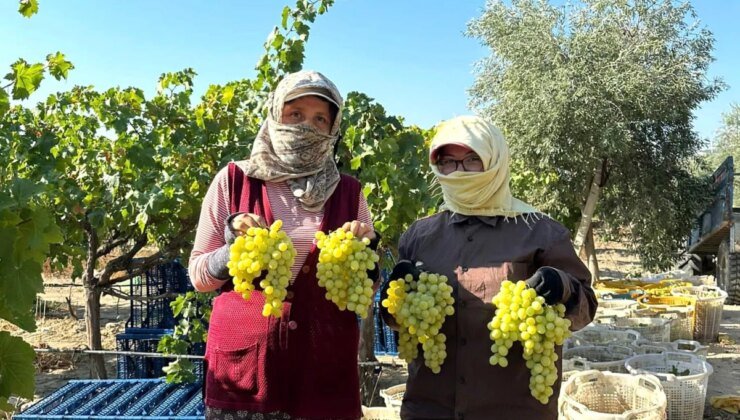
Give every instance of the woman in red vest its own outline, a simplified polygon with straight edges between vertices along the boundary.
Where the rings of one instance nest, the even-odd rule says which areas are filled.
[[[350,311],[340,311],[335,304],[325,298],[326,291],[318,285],[316,275],[318,250],[313,240],[318,230],[326,232],[342,227],[358,236],[371,239],[373,248],[377,243],[367,204],[357,180],[339,173],[333,158],[334,145],[338,141],[343,100],[335,85],[322,74],[309,70],[286,75],[271,95],[267,118],[257,136],[249,159],[231,163],[217,174],[204,199],[189,269],[194,287],[200,291],[222,291],[215,300],[209,326],[206,356],[205,394],[206,418],[213,419],[357,419],[361,416],[359,377],[357,364],[359,331],[356,315]],[[291,237],[297,253],[281,317],[263,317],[264,295],[257,290],[246,302],[234,289],[228,273],[229,245],[250,226],[268,226],[278,219],[283,221],[283,230]],[[377,280],[377,267],[370,275]]]

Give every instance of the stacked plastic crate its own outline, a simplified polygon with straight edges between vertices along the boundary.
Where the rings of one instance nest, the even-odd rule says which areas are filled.
[[[381,301],[380,292],[381,286],[374,296],[373,309],[373,315],[375,330],[375,336],[374,349],[376,355],[398,355],[398,350],[397,344],[398,342],[398,333],[394,331],[385,323],[380,314],[380,307]],[[382,282],[384,284],[389,281],[389,272],[386,270],[381,270]]]
[[[62,419],[141,419],[148,418],[180,420],[202,420],[204,416],[204,408],[201,385],[197,384],[186,384],[180,385],[168,384],[161,380],[151,379],[138,380],[74,380],[13,418],[23,420]]]
[[[156,353],[159,341],[163,336],[172,334],[177,321],[170,306],[176,295],[193,290],[185,267],[176,260],[152,267],[142,276],[132,279],[130,283],[130,295],[147,298],[147,300],[131,301],[130,316],[126,324],[125,332],[116,336],[117,350],[122,351]],[[118,379],[158,378],[165,375],[161,369],[174,359],[127,355],[119,355],[117,362]],[[203,368],[201,359],[194,361],[197,374],[202,375]],[[200,344],[194,347],[193,354],[204,355],[204,345]]]

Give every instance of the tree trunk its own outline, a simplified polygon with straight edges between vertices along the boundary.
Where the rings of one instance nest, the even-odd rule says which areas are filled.
[[[589,232],[586,239],[585,247],[584,247],[587,264],[592,277],[592,282],[599,281],[599,269],[597,257],[595,248],[595,244],[593,232],[593,228],[590,228]]]
[[[88,252],[83,282],[85,290],[85,318],[89,349],[94,350],[102,350],[102,345],[100,325],[100,298],[101,294],[97,284],[97,279],[95,275],[95,269],[97,258],[98,239],[97,234],[89,223],[84,222],[83,226],[87,234],[88,246]],[[90,354],[91,370],[91,377],[99,379],[107,379],[107,374],[103,355],[99,354]]]
[[[94,287],[85,287],[86,301],[86,326],[88,338],[88,347],[93,350],[102,350],[102,344],[100,328],[100,293],[98,289]],[[104,358],[102,354],[91,354],[91,374],[94,378],[101,379],[107,379],[107,371],[106,373]]]
[[[574,242],[574,246],[576,254],[580,255],[588,234],[591,227],[592,220],[600,194],[602,188],[606,177],[606,159],[604,159],[601,165],[596,169],[582,212],[581,219]]]
[[[374,335],[375,337],[373,317],[374,315],[371,311],[367,318],[361,320],[360,331],[359,356],[360,362],[373,362],[377,361],[374,352]],[[368,365],[360,365],[360,372],[361,398],[363,405],[370,406],[376,386],[377,375],[375,373],[376,366]]]

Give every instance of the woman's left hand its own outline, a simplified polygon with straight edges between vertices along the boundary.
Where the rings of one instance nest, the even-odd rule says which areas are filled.
[[[342,227],[342,229],[348,232],[352,232],[354,236],[360,239],[365,238],[372,240],[376,237],[375,232],[372,226],[365,223],[355,220],[350,222],[346,222]]]

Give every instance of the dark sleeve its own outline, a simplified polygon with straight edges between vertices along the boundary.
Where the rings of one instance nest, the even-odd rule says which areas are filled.
[[[569,231],[560,225],[554,232],[553,238],[538,255],[538,265],[554,268],[562,278],[564,289],[563,298],[566,308],[566,316],[571,322],[571,330],[575,331],[581,329],[590,323],[594,318],[597,306],[597,301],[591,285],[591,273],[576,254],[570,238]]]

